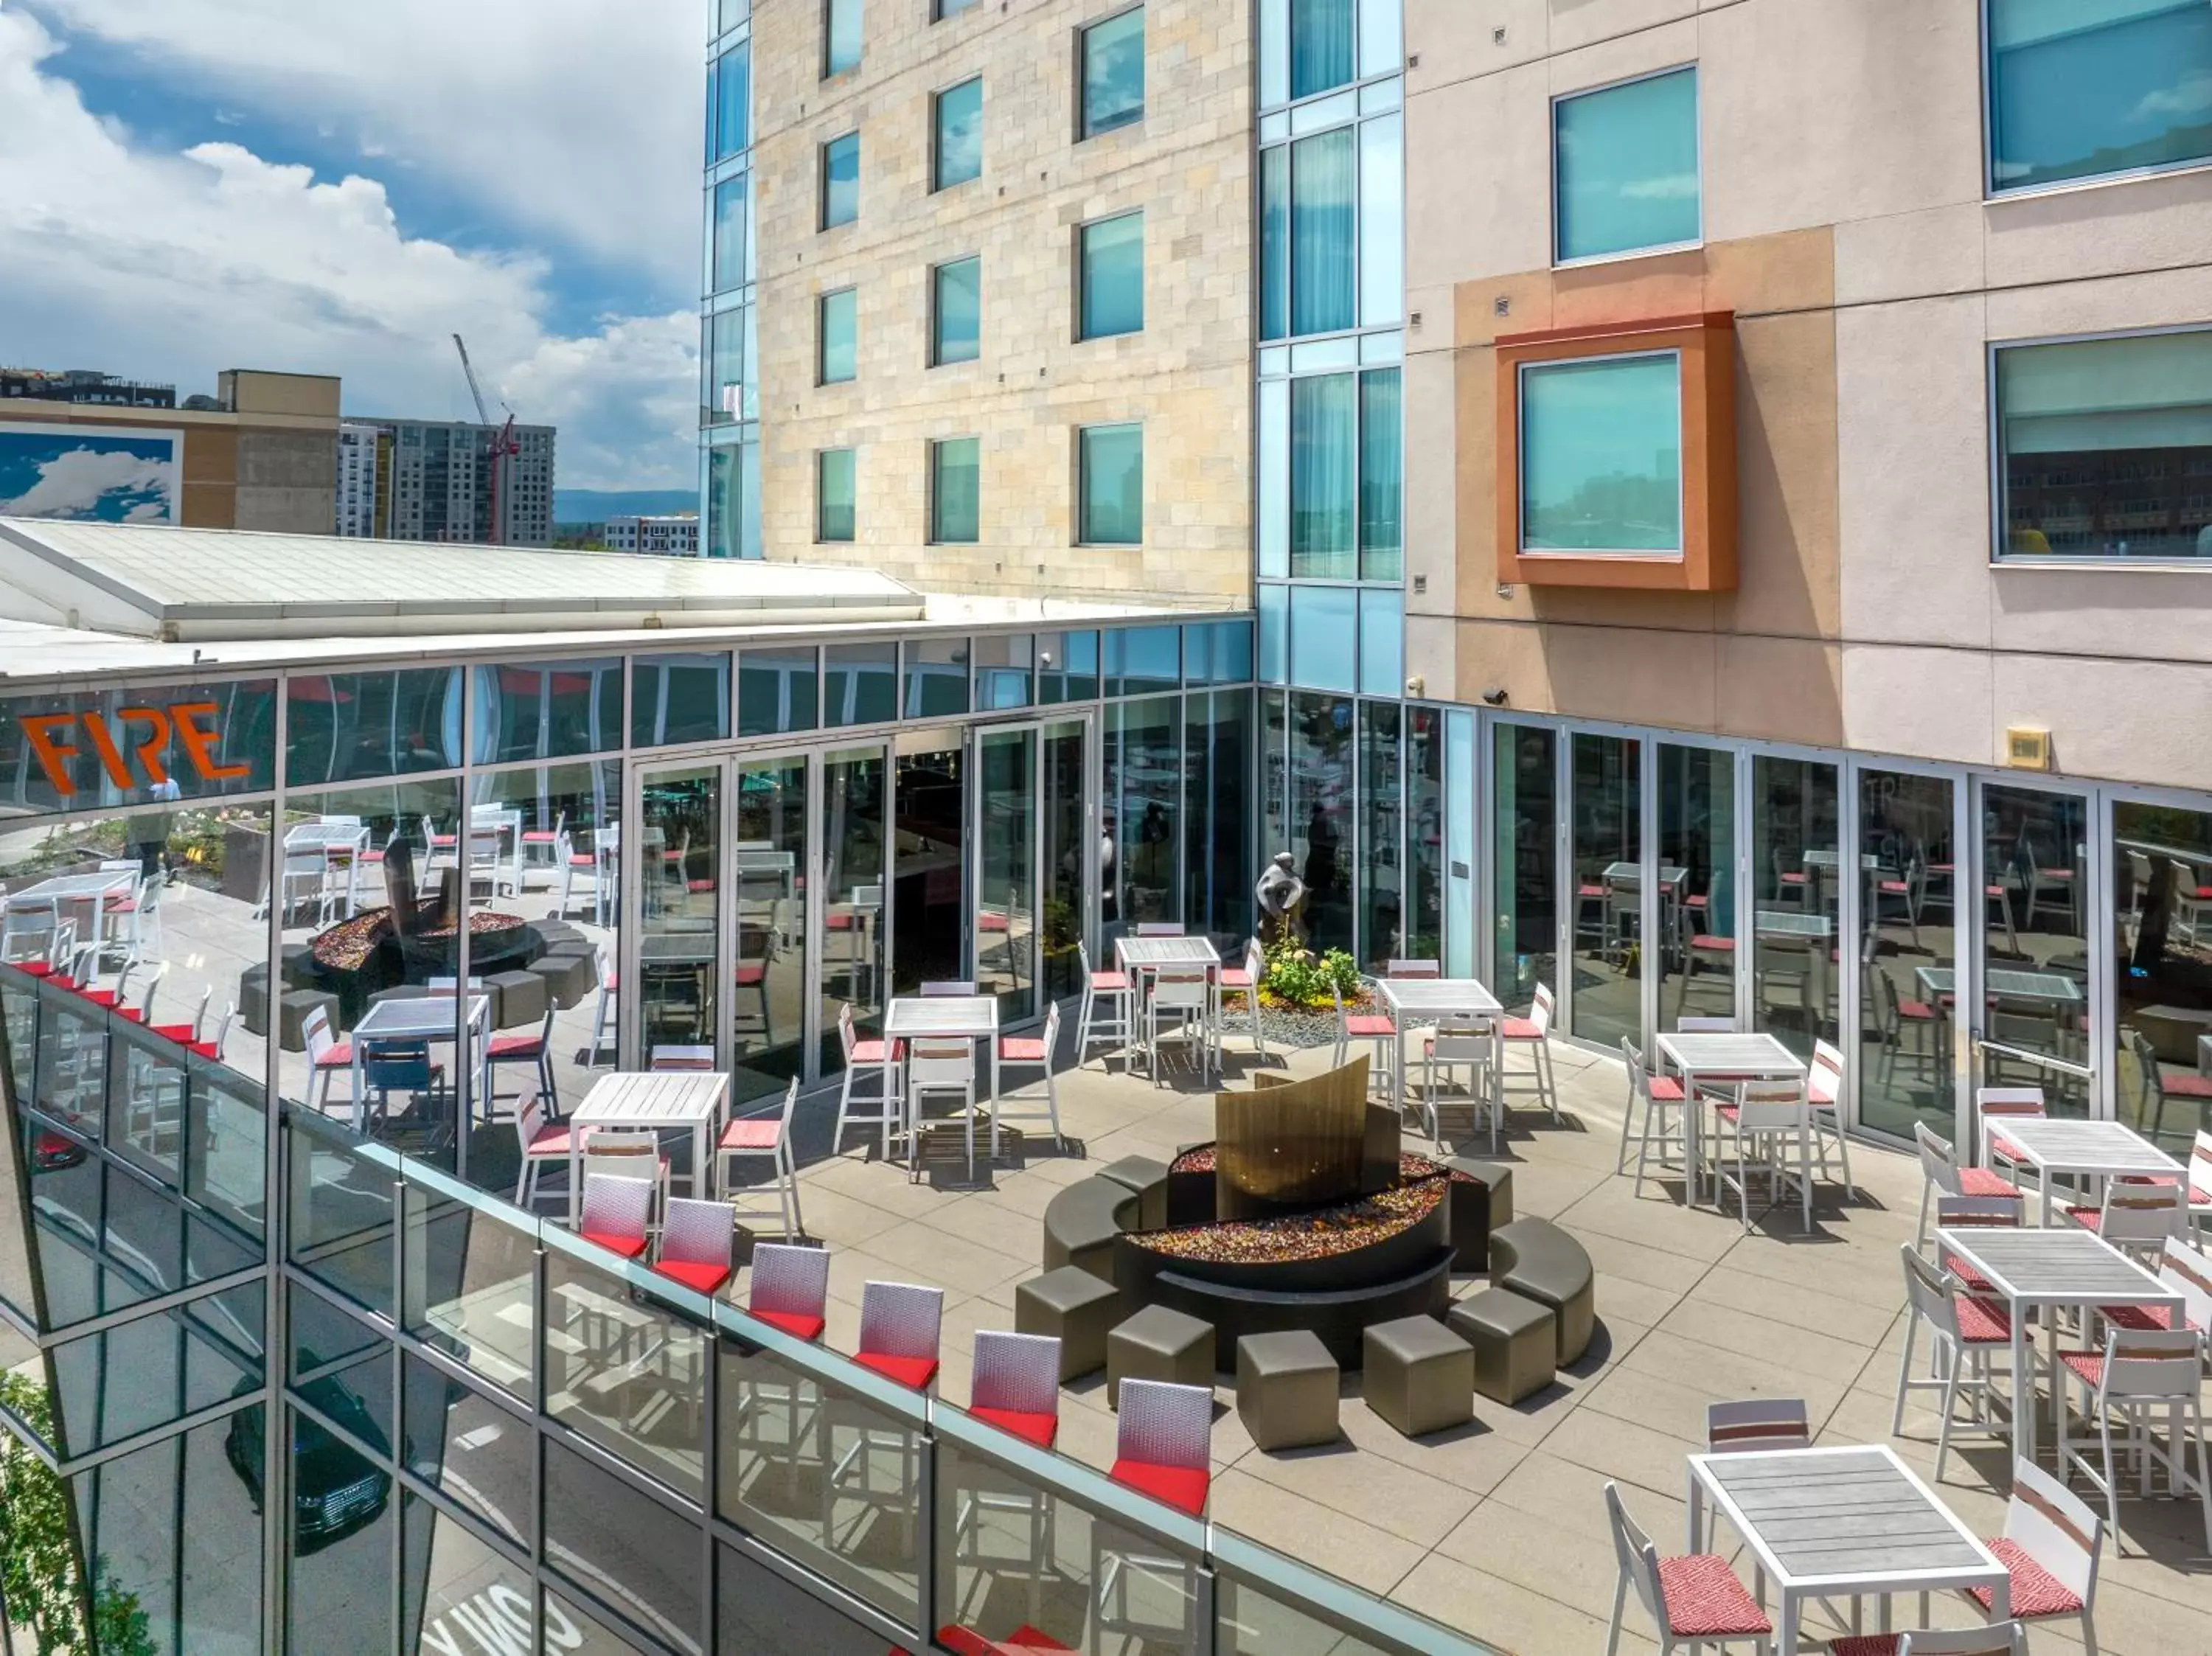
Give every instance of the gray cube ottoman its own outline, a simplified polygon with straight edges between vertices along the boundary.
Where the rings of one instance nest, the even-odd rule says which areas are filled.
[[[1553,1380],[1557,1338],[1555,1316],[1550,1307],[1504,1289],[1486,1289],[1455,1306],[1446,1316],[1447,1326],[1470,1344],[1474,1355],[1474,1389],[1488,1398],[1510,1404],[1546,1388]]]
[[[1108,1333],[1122,1318],[1121,1299],[1112,1283],[1080,1267],[1069,1265],[1020,1283],[1015,1291],[1015,1325],[1018,1332],[1054,1337],[1060,1340],[1060,1379],[1063,1383],[1089,1374],[1106,1365]]]
[[[1139,1198],[1134,1229],[1156,1229],[1167,1224],[1167,1165],[1158,1159],[1134,1154],[1121,1158],[1100,1169],[1097,1175]]]
[[[1117,1408],[1121,1380],[1132,1378],[1212,1388],[1215,1374],[1215,1332],[1212,1325],[1164,1306],[1147,1306],[1111,1329],[1107,1338],[1108,1398],[1109,1408]]]
[[[1530,1217],[1492,1230],[1490,1269],[1492,1283],[1550,1307],[1557,1320],[1558,1346],[1556,1367],[1565,1368],[1583,1358],[1595,1331],[1595,1272],[1587,1252],[1571,1234],[1546,1219]]]
[[[544,980],[555,1005],[564,1010],[574,1008],[599,988],[596,960],[591,953],[564,949],[549,952],[531,965],[528,972]]]
[[[483,982],[493,1000],[491,1013],[495,1029],[512,1029],[536,1026],[543,1020],[549,1004],[549,986],[544,978],[526,968],[489,974]]]
[[[1363,1336],[1364,1393],[1369,1409],[1406,1437],[1415,1437],[1468,1422],[1472,1416],[1475,1352],[1463,1339],[1432,1318],[1415,1316],[1367,1326]]]
[[[339,1000],[336,995],[319,990],[290,990],[283,993],[279,1000],[279,1044],[283,1050],[296,1052],[305,1051],[306,1042],[303,1024],[310,1013],[319,1008],[325,1011],[331,1036],[338,1039]]]
[[[1237,1343],[1237,1407],[1255,1445],[1264,1451],[1333,1442],[1340,1434],[1338,1410],[1340,1368],[1317,1336],[1309,1331],[1300,1330],[1246,1336]]]

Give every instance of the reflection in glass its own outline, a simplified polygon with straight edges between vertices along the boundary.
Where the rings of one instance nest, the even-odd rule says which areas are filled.
[[[641,1049],[647,1060],[657,1046],[714,1046],[716,998],[714,980],[720,909],[717,875],[720,852],[721,773],[719,766],[648,772],[642,782],[638,877],[643,919],[639,958]],[[611,1014],[603,1034],[611,1044],[614,1034]]]
[[[640,1623],[678,1649],[697,1652],[701,1614],[700,1539],[696,1525],[639,1493],[573,1451],[550,1441],[544,1445],[545,1554],[554,1566],[603,1601],[624,1606]],[[689,1488],[695,1499],[702,1495],[696,1469]],[[702,1379],[694,1369],[694,1400]]]
[[[880,747],[831,752],[823,757],[822,839],[826,908],[823,915],[820,996],[822,1071],[832,1074],[843,1065],[837,1024],[843,1005],[851,1005],[858,1028],[872,1034],[880,1029],[884,907],[884,755]]]
[[[939,366],[975,360],[980,351],[980,258],[972,258],[937,266],[933,272],[932,334],[932,363]]]
[[[1348,699],[1294,693],[1290,699],[1289,734],[1290,848],[1306,889],[1304,913],[1310,944],[1317,954],[1336,948],[1350,952],[1354,942],[1352,862],[1353,761],[1353,702]]]
[[[1354,80],[1354,0],[1293,0],[1290,7],[1290,94],[1292,99],[1304,98]]]
[[[411,1184],[405,1190],[406,1248],[409,1262],[404,1311],[408,1331],[494,1383],[522,1398],[532,1396],[534,1234],[526,1228],[501,1223],[477,1209]]]
[[[1576,733],[1571,738],[1572,877],[1574,883],[1572,956],[1575,966],[1570,1012],[1574,1035],[1614,1049],[1624,1036],[1641,1044],[1640,978],[1644,968],[1641,913],[1642,869],[1640,743],[1635,739]]]
[[[979,177],[982,169],[982,82],[980,76],[940,93],[935,98],[935,124],[933,162],[933,188],[939,191]]]
[[[905,717],[911,719],[958,717],[970,711],[969,646],[966,638],[912,640],[903,646],[905,672]]]
[[[2196,1132],[2212,1127],[2212,814],[2120,799],[2113,804],[2114,912],[2110,920],[2120,954],[2116,977],[2115,1085],[2118,1116],[2179,1158],[2186,1159]]]
[[[1250,844],[1252,828],[1245,809],[1253,761],[1251,695],[1249,690],[1223,690],[1210,695],[1194,690],[1185,697],[1185,838],[1186,889],[1183,918],[1191,932],[1208,935],[1219,949],[1232,949],[1249,933],[1251,901]]]
[[[2052,1114],[2086,1115],[2090,1107],[2087,1078],[2077,1071],[2088,1062],[2087,945],[2085,912],[2087,799],[2081,796],[1987,785],[1979,790],[1984,891],[1979,937],[1984,964],[1985,1038],[2000,1051],[1985,1049],[1984,1078],[1989,1083],[2042,1086],[2047,1110]],[[2053,1059],[2070,1070],[2038,1062],[2036,1059]]]
[[[1290,573],[1294,577],[1349,579],[1355,575],[1355,494],[1359,460],[1357,377],[1348,373],[1303,378],[1291,381]]]
[[[821,295],[817,306],[817,379],[824,385],[853,380],[856,373],[856,290],[848,288]]]
[[[1103,1562],[1100,1544],[1115,1532],[1088,1510],[1053,1493],[1023,1473],[941,1440],[938,1463],[939,1502],[955,1514],[948,1533],[936,1550],[939,1603],[960,1607],[960,1627],[977,1641],[972,1647],[1087,1650],[1162,1647],[1159,1641],[1087,1636],[1100,1588],[1091,1572]],[[1164,1635],[1180,1630],[1189,1609],[1186,1577],[1148,1562],[1174,1550],[1147,1538],[1142,1548],[1146,1567],[1109,1564],[1120,1586],[1109,1604],[1117,1613],[1134,1608],[1148,1628]],[[1137,1551],[1123,1532],[1120,1545]],[[1016,1636],[1026,1627],[1036,1637]]]
[[[1838,782],[1833,764],[1760,754],[1753,761],[1751,877],[1758,895],[1753,917],[1753,1028],[1775,1034],[1792,1052],[1809,1061],[1815,1039],[1837,1040],[1838,974]]]
[[[856,510],[856,451],[848,447],[820,451],[817,456],[817,509],[816,539],[824,543],[849,543],[854,538]]]
[[[1445,767],[1444,715],[1441,709],[1421,707],[1407,707],[1405,769],[1407,910],[1406,920],[1405,957],[1442,960],[1445,953],[1443,913]],[[1447,967],[1447,976],[1461,974]]]
[[[403,1497],[400,1577],[404,1649],[428,1656],[430,1653],[531,1650],[535,1629],[529,1574],[508,1556],[413,1493]],[[563,1648],[550,1642],[553,1629],[549,1622],[547,1650]],[[520,1492],[527,1500],[527,1482]]]
[[[1143,537],[1143,446],[1141,424],[1085,427],[1079,432],[1079,503],[1078,538],[1085,544],[1139,544]]]
[[[676,654],[638,658],[634,664],[631,690],[631,730],[634,744],[660,745],[726,738],[730,727],[730,658],[726,652]]]
[[[825,1599],[803,1588],[748,1556],[726,1544],[718,1547],[718,1652],[805,1651],[811,1656],[883,1656],[884,1637],[840,1615]]]
[[[1509,1010],[1525,1010],[1539,983],[1559,989],[1557,960],[1558,916],[1556,736],[1548,729],[1500,724],[1495,727],[1491,832],[1496,934],[1492,941],[1490,987]]]
[[[1861,1048],[1857,1067],[1862,1127],[1908,1138],[1917,1119],[1947,1139],[1955,1136],[1951,1046],[1955,1003],[1956,936],[1953,784],[1942,777],[1862,769],[1858,779],[1858,829],[1862,863],[1862,943],[1859,949]]]
[[[1402,447],[1401,369],[1392,368],[1368,372],[1360,377],[1360,575],[1366,580],[1395,581],[1402,579]]]
[[[999,997],[1001,1023],[1018,1022],[1036,1010],[1035,958],[1037,937],[1036,838],[1038,823],[1037,733],[1031,730],[981,731],[977,738],[980,788],[975,900],[976,976],[981,991]]]
[[[1526,552],[1592,551],[1679,555],[1682,549],[1680,364],[1678,354],[1668,352],[1632,356],[1527,365],[1521,371],[1522,547]]]
[[[79,1456],[168,1423],[194,1410],[210,1408],[260,1386],[263,1377],[262,1285],[258,1282],[108,1327],[49,1349],[56,1383],[52,1400],[52,1447],[64,1457]]]
[[[1345,127],[1296,141],[1290,145],[1289,332],[1293,336],[1352,328],[1355,324],[1356,150],[1354,128]]]
[[[1144,325],[1144,215],[1139,210],[1080,227],[1078,231],[1079,338],[1085,340],[1142,331]]]
[[[896,858],[892,990],[895,994],[914,994],[922,982],[962,979],[967,953],[963,888],[966,809],[963,750],[957,732],[947,731],[944,745],[897,755],[895,798]]]
[[[898,717],[897,645],[886,642],[877,644],[830,645],[824,647],[824,725],[831,726],[887,723]]]
[[[741,173],[716,185],[714,189],[712,243],[713,288],[718,292],[739,286],[750,279],[750,261],[748,256],[748,202],[750,174]]]
[[[1303,688],[1352,693],[1357,687],[1356,670],[1359,630],[1357,604],[1358,590],[1350,586],[1299,585],[1290,588],[1290,676],[1291,682]]]
[[[1099,694],[1100,661],[1100,635],[1095,630],[1036,634],[1036,701],[1042,705],[1091,700]]]
[[[821,153],[820,227],[823,231],[850,222],[857,217],[860,187],[860,134],[849,132],[823,145]]]
[[[1103,694],[1109,697],[1152,694],[1176,689],[1182,681],[1180,629],[1172,627],[1120,628],[1104,634],[1105,681]]]
[[[1253,655],[1253,628],[1249,621],[1192,624],[1182,628],[1186,684],[1245,684],[1252,679]]]
[[[1696,69],[1687,68],[1559,100],[1555,104],[1557,258],[1562,261],[1695,241],[1701,232]]]
[[[696,1327],[633,1293],[622,1277],[593,1268],[564,1252],[545,1254],[547,1327],[542,1339],[547,1412],[628,1463],[696,1499],[702,1488],[702,1433],[704,1337]]]
[[[731,1075],[731,1101],[736,1106],[775,1093],[803,1069],[806,982],[807,894],[802,871],[807,864],[807,761],[800,756],[739,766],[735,853],[738,894],[738,940],[732,1001],[733,1067]]]
[[[1400,853],[1404,767],[1400,749],[1401,709],[1396,703],[1374,701],[1360,703],[1359,757],[1363,810],[1358,863],[1359,961],[1370,972],[1382,972],[1390,958],[1407,956],[1404,875]]]
[[[343,1297],[389,1317],[395,1309],[392,1281],[392,1174],[389,1168],[370,1162],[353,1150],[343,1131],[299,1111],[289,1117],[289,1158],[292,1186],[288,1237],[291,1263]]]
[[[930,517],[932,542],[941,543],[975,543],[980,538],[980,446],[977,438],[947,439],[931,443]]]
[[[1081,101],[1080,136],[1086,138],[1142,119],[1145,102],[1144,11],[1138,7],[1083,30],[1080,34]]]
[[[392,1641],[391,1596],[394,1514],[390,1472],[304,1414],[287,1408],[292,1428],[288,1656],[386,1656]],[[258,1407],[243,1411],[229,1441],[232,1462],[258,1501],[266,1492],[259,1465]],[[380,1457],[389,1456],[389,1446],[355,1434]]]
[[[1735,1015],[1736,893],[1734,835],[1735,756],[1731,750],[1662,743],[1657,749],[1659,804],[1661,1028],[1672,1028],[1682,1016],[1731,1017]]]
[[[451,668],[293,676],[288,682],[287,775],[289,786],[297,789],[319,783],[364,779],[457,766],[461,762],[461,673]]]
[[[2029,0],[1990,0],[1988,9],[1991,183],[1999,191],[2169,165],[2212,157],[2212,129],[2203,92],[2212,71],[2212,10],[2169,0],[2113,0],[2056,9]]]
[[[545,664],[504,664],[472,669],[475,760],[479,763],[562,757],[606,750],[622,746],[622,662],[617,658]]]
[[[819,690],[817,652],[811,646],[792,649],[747,649],[740,652],[738,663],[738,736],[744,737],[812,731],[817,725]]]
[[[1109,706],[1106,712],[1103,777],[1106,838],[1102,848],[1101,880],[1116,891],[1114,916],[1122,925],[1177,920],[1182,915],[1179,876],[1182,756],[1179,698],[1162,695]]]
[[[1042,835],[1041,872],[1043,886],[1041,935],[1043,983],[1048,998],[1060,999],[1076,993],[1082,986],[1076,945],[1085,937],[1085,768],[1087,724],[1077,719],[1048,725],[1042,734],[1041,805]]]
[[[973,640],[975,705],[978,711],[1009,711],[1029,707],[1032,701],[1032,661],[1034,643],[1028,634],[981,635]]]
[[[530,1426],[425,1362],[409,1356],[404,1361],[404,1430],[400,1440],[409,1470],[519,1544],[528,1544],[534,1441]]]

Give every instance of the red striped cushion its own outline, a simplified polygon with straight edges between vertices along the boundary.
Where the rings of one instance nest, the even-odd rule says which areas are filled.
[[[1092,992],[1101,993],[1124,992],[1128,988],[1129,981],[1127,974],[1118,971],[1103,971],[1091,973],[1089,985]]]
[[[1532,1020],[1508,1016],[1502,1021],[1501,1030],[1503,1038],[1509,1040],[1539,1040],[1546,1038],[1544,1030]]]
[[[1993,1169],[1970,1167],[1959,1169],[1960,1193],[1965,1196],[2003,1198],[2016,1200],[2023,1199],[2019,1188]]]
[[[1969,1295],[1954,1301],[1962,1339],[1970,1344],[2008,1343],[2012,1333],[2009,1315],[2002,1305]]]
[[[780,1116],[735,1119],[724,1128],[717,1142],[719,1149],[727,1151],[767,1152],[775,1148],[781,1136],[781,1121]]]
[[[1772,1625],[1723,1558],[1710,1554],[1657,1560],[1660,1584],[1672,1634],[1676,1638],[1747,1637],[1771,1633]]]
[[[1682,1102],[1686,1096],[1680,1082],[1673,1077],[1650,1077],[1649,1082],[1651,1097],[1658,1102]]]
[[[853,1063],[880,1065],[884,1062],[884,1045],[881,1040],[862,1040],[855,1043],[853,1053]],[[902,1061],[905,1056],[905,1043],[896,1042],[891,1055],[893,1061]]]
[[[1021,1063],[1044,1063],[1047,1057],[1045,1045],[1042,1038],[1021,1037],[1004,1037],[1000,1043],[1000,1056],[1005,1060]]]
[[[2083,1607],[2081,1599],[2054,1578],[2012,1539],[1997,1537],[1984,1543],[1996,1557],[2007,1567],[2010,1576],[2010,1611],[2014,1620],[2078,1614]],[[1967,1592],[1985,1612],[1990,1608],[1993,1595],[1988,1588],[1968,1588]]]
[[[1390,1017],[1376,1015],[1348,1015],[1345,1022],[1348,1034],[1355,1038],[1389,1037],[1395,1034],[1397,1029]]]

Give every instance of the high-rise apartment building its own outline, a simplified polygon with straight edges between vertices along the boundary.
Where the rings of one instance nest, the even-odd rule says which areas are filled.
[[[391,442],[382,427],[350,422],[339,425],[336,532],[343,537],[378,537],[377,508],[381,496],[378,478]]]
[[[379,504],[385,537],[404,540],[538,546],[550,545],[552,538],[556,428],[515,424],[510,434],[514,446],[500,464],[495,491],[494,456],[501,429],[468,422],[373,419],[363,422],[386,434],[379,464]]]

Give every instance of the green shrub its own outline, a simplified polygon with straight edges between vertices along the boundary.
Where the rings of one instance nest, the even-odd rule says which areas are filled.
[[[27,1635],[39,1656],[91,1652],[99,1656],[156,1656],[157,1648],[137,1596],[116,1586],[95,1564],[97,1585],[92,1600],[93,1638],[88,1642],[82,1628],[77,1564],[61,1481],[31,1449],[5,1429],[0,1429],[0,1594],[4,1594],[6,1616],[20,1641]],[[0,1403],[43,1437],[52,1436],[50,1401],[43,1387],[21,1374],[0,1374]]]
[[[1270,946],[1266,952],[1266,971],[1261,984],[1264,993],[1280,1004],[1315,1010],[1333,1005],[1331,989],[1349,999],[1361,992],[1362,980],[1356,961],[1344,950],[1332,949],[1319,957],[1294,942],[1285,940]]]

